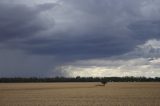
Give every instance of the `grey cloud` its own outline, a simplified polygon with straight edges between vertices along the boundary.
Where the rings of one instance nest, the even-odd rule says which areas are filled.
[[[160,24],[158,18],[160,17],[157,13],[151,12],[153,11],[149,6],[155,6],[155,10],[158,11],[160,10],[156,5],[158,1],[156,0],[152,2],[148,0],[135,1],[131,0],[118,1],[116,0],[100,0],[102,1],[94,0],[60,0],[56,3],[46,3],[29,7],[26,5],[7,3],[0,4],[0,42],[5,45],[4,48],[7,49],[15,49],[22,50],[28,55],[52,56],[55,57],[58,64],[54,65],[55,67],[61,64],[64,64],[79,60],[96,59],[106,58],[116,56],[120,56],[133,50],[138,45],[142,44],[146,41],[153,38],[158,39],[160,34],[159,29]],[[48,25],[51,21],[55,25]],[[47,17],[55,17],[50,19]],[[56,5],[57,7],[53,9]],[[145,12],[149,11],[150,13]],[[152,13],[152,16],[149,14]],[[44,12],[44,14],[40,13]]]
[[[72,23],[74,27],[73,30],[68,30],[64,32],[56,32],[50,33],[46,32],[44,36],[50,34],[50,38],[40,38],[26,39],[26,41],[15,42],[11,43],[12,47],[14,46],[17,48],[22,49],[32,54],[50,55],[54,55],[58,57],[70,58],[74,60],[74,59],[96,58],[100,58],[117,55],[120,55],[133,50],[136,45],[143,43],[148,39],[154,37],[158,37],[158,28],[159,24],[157,23],[153,25],[153,23],[147,21],[135,22],[133,18],[137,18],[141,19],[140,11],[143,1],[137,2],[131,2],[127,0],[123,3],[119,1],[111,1],[107,0],[101,1],[91,0],[85,1],[71,0],[67,1],[61,0],[62,5],[57,8],[61,10],[62,6],[67,9],[66,5],[70,6],[69,10],[72,9],[73,13],[69,13],[69,17],[73,20]],[[22,11],[22,14],[18,14],[15,18],[2,20],[6,24],[8,20],[10,20],[8,26],[3,25],[1,28],[6,29],[1,32],[1,40],[5,39],[14,38],[19,38],[28,36],[32,36],[44,29],[40,21],[36,22],[38,14],[31,10],[33,9],[23,8],[19,6],[6,10],[11,12],[11,10],[16,11],[17,9]],[[51,4],[42,4],[38,6],[37,10],[44,10],[53,8],[55,4]],[[81,23],[78,23],[79,20],[77,15],[78,11],[82,11],[80,17],[82,18]],[[65,28],[70,28],[69,24],[64,23]],[[6,15],[6,17],[10,17],[9,14],[3,13],[5,14],[0,16]],[[60,11],[64,14],[66,12]],[[16,25],[18,27],[12,27]],[[57,24],[56,21],[55,19],[55,24]],[[75,15],[75,20],[73,19]],[[51,27],[47,29],[52,29]],[[144,35],[139,35],[142,33]],[[12,26],[12,22],[14,23]]]
[[[52,9],[58,5],[59,4],[53,3],[44,3],[46,4],[41,4],[37,5],[37,11],[41,11],[39,12]]]
[[[77,8],[83,9],[83,8],[82,4],[90,4],[89,7],[85,7],[88,12],[89,15],[85,16],[86,11],[82,11],[85,13],[81,15],[82,19],[84,18],[86,19],[82,20],[82,24],[77,22],[73,23],[75,27],[71,30],[66,32],[55,32],[52,34],[54,35],[49,38],[50,40],[43,41],[43,39],[38,39],[31,41],[33,42],[38,42],[40,43],[35,43],[32,45],[29,44],[32,43],[21,42],[20,47],[31,53],[35,54],[48,55],[55,55],[59,57],[74,59],[96,58],[100,58],[108,56],[117,55],[122,54],[132,49],[133,49],[134,46],[136,42],[134,43],[132,39],[131,40],[129,36],[125,36],[129,33],[122,28],[122,30],[119,25],[112,25],[114,22],[115,17],[112,20],[111,16],[116,16],[114,15],[116,14],[109,16],[110,12],[111,13],[108,9],[108,6],[106,10],[105,4],[109,3],[106,0],[104,4],[101,2],[99,6],[96,8],[93,7],[98,6],[97,5],[96,1],[89,2],[89,1],[86,2],[82,1],[79,3],[78,1],[73,4],[82,6],[82,7]],[[77,11],[78,11],[76,7],[75,10],[74,9],[74,5],[72,5],[73,11]],[[100,10],[105,10],[109,12],[109,13],[102,11]],[[72,4],[73,0],[68,2]],[[75,21],[74,17],[70,17],[73,18],[73,22]],[[104,14],[101,17],[99,13],[100,13],[101,11],[101,15]],[[80,30],[84,28],[86,30]],[[129,40],[124,40],[124,39],[128,39]],[[92,12],[89,10],[93,10]],[[77,18],[76,14],[75,18]],[[56,39],[54,38],[56,35]],[[105,6],[100,6],[103,5]]]
[[[142,41],[146,41],[146,40],[155,38],[159,38],[160,32],[160,20],[155,20],[157,21],[153,20],[147,20],[149,21],[144,20],[146,21],[140,21],[130,24],[129,27],[134,34],[132,36],[134,39]]]
[[[160,73],[159,69],[160,67],[159,65],[160,61],[160,44],[158,40],[155,39],[147,41],[145,44],[141,45],[138,45],[137,48],[130,52],[120,56],[115,56],[111,58],[95,59],[84,60],[78,61],[71,63],[69,63],[62,67],[62,71],[61,72],[69,76],[76,76],[80,75],[85,76],[125,76],[138,76],[155,77],[159,77]]]
[[[13,5],[9,3],[1,3],[0,6],[0,42],[12,39],[16,39],[27,38],[31,36],[33,36],[41,31],[45,30],[46,28],[44,24],[40,18],[39,19],[39,14],[36,10],[36,8],[28,7],[25,5],[19,5],[13,4]],[[45,7],[47,7],[46,5]]]
[[[128,45],[126,44],[131,42],[125,41],[125,42],[121,39],[110,37],[106,37],[102,36],[102,38],[98,37],[98,38],[89,38],[83,39],[84,38],[74,39],[63,39],[59,40],[47,39],[34,39],[24,42],[17,43],[13,43],[16,44],[11,46],[16,46],[17,48],[22,49],[26,51],[31,54],[47,55],[51,55],[55,56],[60,59],[75,60],[80,59],[99,58],[107,57],[111,56],[118,55],[122,54],[128,51],[132,48],[131,45]],[[111,47],[115,46],[114,47],[114,48]]]
[[[19,50],[11,50],[13,49],[7,50],[1,49],[0,52],[0,77],[50,77],[61,75],[59,71],[53,71],[53,69],[59,65],[59,61],[57,60],[52,56],[48,56],[28,55],[23,53],[23,51]]]

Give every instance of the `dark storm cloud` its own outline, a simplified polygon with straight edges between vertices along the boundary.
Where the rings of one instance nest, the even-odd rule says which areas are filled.
[[[96,58],[106,57],[110,56],[117,55],[127,52],[131,47],[131,45],[127,45],[127,42],[130,43],[127,41],[124,42],[123,40],[116,38],[111,38],[107,37],[100,38],[101,37],[94,39],[95,38],[85,39],[77,39],[61,40],[57,40],[47,41],[42,47],[42,45],[38,47],[35,46],[29,47],[29,50],[31,50],[31,53],[37,54],[50,55],[54,55],[59,57],[68,58],[66,57],[73,59],[79,59]],[[114,40],[114,41],[111,40],[115,39]],[[114,49],[113,47],[114,45]]]
[[[147,20],[149,21],[144,20],[146,21],[140,21],[130,24],[129,27],[133,33],[132,37],[137,40],[144,41],[149,40],[147,39],[160,38],[160,29],[159,31],[160,27],[160,20],[155,20],[157,21],[151,20]]]
[[[133,48],[134,43],[133,43],[130,45],[127,44],[133,42],[128,39],[129,40],[124,41],[123,37],[118,37],[102,35],[102,33],[100,36],[97,32],[97,35],[93,33],[88,33],[91,34],[86,36],[86,37],[70,38],[66,39],[67,38],[52,39],[54,38],[49,39],[45,38],[36,38],[28,40],[28,39],[23,41],[17,42],[12,42],[12,47],[19,48],[17,49],[25,50],[27,53],[37,55],[46,55],[55,56],[63,61],[67,59],[67,61],[82,59],[99,58],[108,57],[125,53]],[[64,35],[67,34],[66,32]],[[97,37],[98,34],[99,36]]]
[[[1,2],[3,3],[0,3],[0,42],[2,42],[8,40],[16,39],[27,38],[36,34],[41,31],[46,30],[46,28],[44,24],[40,18],[39,20],[39,13],[42,11],[44,11],[53,7],[53,4],[47,4],[39,5],[35,8],[26,6],[27,5],[20,5],[5,3]]]
[[[59,4],[53,3],[44,3],[46,4],[41,4],[37,6],[37,10],[39,11],[43,11],[51,9],[54,7],[55,7]]]
[[[0,41],[8,40],[13,39],[25,37],[27,37],[35,33],[40,30],[42,30],[43,26],[42,28],[38,23],[35,24],[36,21],[34,21],[36,18],[37,14],[33,11],[24,6],[12,6],[5,4],[0,4]]]
[[[97,59],[108,57],[121,55],[131,51],[138,45],[142,44],[146,41],[153,38],[159,39],[160,30],[159,32],[160,24],[159,15],[154,11],[159,11],[158,5],[159,1],[155,0],[152,3],[148,0],[135,1],[131,0],[118,1],[118,0],[60,0],[56,3],[38,3],[41,5],[28,6],[24,4],[20,4],[4,3],[0,1],[0,44],[6,45],[3,48],[11,50],[14,49],[22,50],[26,55],[33,56],[53,56],[55,60],[54,60],[53,64],[55,63],[54,67],[70,62],[79,60],[92,59]],[[47,62],[48,58],[45,63],[52,64]],[[154,9],[152,7],[153,5]]]
[[[56,6],[56,4],[48,3],[39,5],[35,8],[28,8],[27,6],[23,6],[19,5],[6,7],[5,5],[0,6],[1,20],[1,41],[10,39],[31,37],[31,39],[27,39],[20,41],[16,41],[9,42],[13,47],[24,50],[28,53],[32,54],[43,55],[52,55],[62,59],[65,58],[70,58],[70,60],[84,59],[91,58],[100,58],[112,56],[116,55],[120,55],[132,50],[137,45],[143,43],[150,38],[159,38],[158,33],[159,35],[159,23],[152,21],[153,20],[147,21],[134,21],[134,18],[141,18],[140,11],[142,1],[140,2],[135,1],[135,2],[129,0],[125,0],[125,3],[123,2],[113,0],[113,1],[106,0],[100,1],[94,0],[90,1],[90,0],[85,1],[73,0],[69,0],[67,1],[61,0],[62,4],[59,8],[59,9],[63,8],[61,6],[67,6],[71,8],[73,12],[73,17],[69,17],[73,19],[74,28],[63,32],[58,32],[54,31],[51,33],[45,32],[43,37],[32,37],[37,33],[45,29],[45,27],[39,18],[39,12],[36,10],[43,11],[48,10]],[[76,20],[77,16],[75,13],[80,11],[82,14],[79,16],[84,20]],[[69,25],[64,23],[64,27],[66,25],[66,29],[71,27]],[[49,35],[49,37],[45,37],[45,35]],[[50,29],[54,28],[52,25]]]

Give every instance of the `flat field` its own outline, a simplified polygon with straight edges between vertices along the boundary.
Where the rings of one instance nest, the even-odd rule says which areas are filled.
[[[5,83],[1,83],[0,86],[0,106],[160,106],[160,83],[135,83],[137,82],[129,83],[108,83],[105,87],[101,86],[95,86],[100,83],[96,82],[98,83]]]

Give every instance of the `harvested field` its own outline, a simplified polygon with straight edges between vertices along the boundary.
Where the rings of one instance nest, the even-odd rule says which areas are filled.
[[[101,86],[95,86],[99,83],[5,83],[1,83],[0,86],[0,106],[160,106],[160,83],[140,83],[134,82],[136,83],[108,83],[105,87]]]

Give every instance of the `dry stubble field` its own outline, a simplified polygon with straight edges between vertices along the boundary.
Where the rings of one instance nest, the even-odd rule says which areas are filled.
[[[99,83],[13,83],[3,84],[4,83],[0,84],[0,106],[160,106],[160,83],[110,83],[105,86],[106,87],[100,86],[94,86]]]

